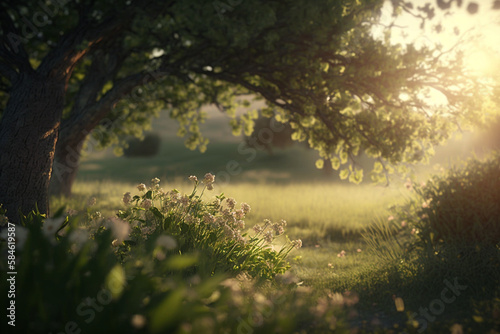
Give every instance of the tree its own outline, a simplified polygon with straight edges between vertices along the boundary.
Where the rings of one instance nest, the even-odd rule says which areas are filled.
[[[474,116],[478,110],[472,99],[476,86],[460,72],[460,56],[448,64],[449,50],[416,49],[411,45],[392,45],[371,35],[370,29],[382,4],[380,0],[347,0],[295,1],[233,0],[208,2],[199,0],[99,1],[86,0],[71,2],[65,0],[32,2],[10,0],[1,3],[0,67],[3,107],[0,128],[0,201],[8,211],[9,218],[16,223],[18,210],[25,214],[37,207],[43,213],[48,213],[48,187],[51,176],[60,192],[69,193],[76,172],[83,143],[92,131],[100,145],[116,142],[123,134],[137,133],[152,114],[165,107],[180,124],[180,135],[188,133],[187,147],[205,149],[207,140],[200,135],[198,125],[206,117],[200,110],[203,105],[213,103],[229,114],[234,112],[234,96],[253,94],[266,100],[268,107],[261,111],[269,116],[276,113],[281,121],[291,123],[294,140],[306,141],[336,168],[345,163],[341,176],[359,183],[363,172],[355,167],[355,156],[362,150],[379,160],[372,176],[376,179],[391,168],[388,164],[421,161],[432,146],[447,138],[454,122],[464,115]],[[433,110],[422,95],[431,88],[446,95],[450,105],[447,109]],[[252,127],[253,118],[247,115],[232,122],[235,130]]]

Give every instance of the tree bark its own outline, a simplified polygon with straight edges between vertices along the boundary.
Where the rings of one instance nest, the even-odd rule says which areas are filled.
[[[0,201],[7,210],[9,220],[18,224],[20,220],[19,212],[27,214],[37,206],[41,213],[49,214],[48,195],[48,188],[52,170],[52,166],[62,112],[64,106],[65,84],[64,78],[55,78],[42,75],[34,71],[20,72],[12,86],[10,96],[0,123],[0,186]]]
[[[80,160],[81,152],[87,133],[86,131],[79,131],[67,136],[66,136],[61,132],[56,148],[55,153],[52,175],[49,188],[49,194],[55,196],[61,196],[70,197],[73,184],[77,175]]]

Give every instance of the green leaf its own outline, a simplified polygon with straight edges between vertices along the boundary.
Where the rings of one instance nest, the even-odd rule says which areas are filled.
[[[155,207],[151,207],[150,210],[156,217],[162,220],[163,220],[164,216],[163,215],[159,210],[159,209]]]
[[[178,256],[173,256],[169,258],[166,262],[166,267],[172,270],[181,270],[190,267],[198,263],[198,257],[195,255],[176,255]]]
[[[184,299],[185,292],[185,288],[177,288],[177,289],[168,294],[164,300],[151,312],[151,332],[156,333],[164,332],[164,329],[170,327],[177,321],[179,313],[182,309],[181,306]]]
[[[348,169],[344,169],[340,171],[339,176],[341,180],[344,180],[348,178],[349,177],[349,173],[350,173]]]
[[[319,159],[315,162],[316,168],[321,169],[323,169],[324,165],[324,161],[323,159]]]
[[[383,171],[383,165],[378,161],[374,163],[374,166],[373,171],[376,173],[382,173]]]
[[[342,151],[339,155],[341,163],[343,164],[347,163],[348,159],[348,155],[347,152]]]
[[[335,157],[331,159],[331,163],[332,167],[334,170],[338,170],[340,167],[340,159],[337,157]]]
[[[123,268],[120,264],[116,264],[111,270],[106,278],[105,283],[106,288],[110,291],[114,299],[116,299],[120,296],[124,289],[126,282],[125,273]]]
[[[350,182],[357,184],[361,183],[363,179],[363,170],[361,169],[356,169],[350,174],[349,179]]]

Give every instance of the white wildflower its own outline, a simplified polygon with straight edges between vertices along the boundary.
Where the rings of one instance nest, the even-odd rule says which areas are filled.
[[[89,207],[90,206],[94,206],[95,205],[97,201],[95,197],[93,197],[89,199],[87,203]]]
[[[130,192],[126,192],[123,196],[123,202],[126,204],[128,204],[132,199],[131,193]]]
[[[235,227],[240,230],[241,230],[245,228],[245,224],[243,220],[238,220],[237,222],[236,220]]]
[[[138,185],[137,188],[139,191],[145,191],[147,188],[145,184],[142,183]]]
[[[157,178],[153,178],[151,181],[151,185],[154,186],[158,185],[160,183],[160,179],[156,177]]]
[[[16,225],[15,228],[15,240],[16,250],[20,250],[23,248],[26,241],[28,237],[28,230],[22,226]],[[9,230],[5,229],[0,233],[0,238],[4,239],[5,240],[9,240],[8,231]]]
[[[48,218],[44,221],[43,225],[42,230],[45,235],[46,236],[50,238],[54,238],[57,231],[65,221],[65,217],[63,216],[64,217],[54,218]]]
[[[114,237],[114,238],[118,239],[120,243],[128,237],[130,230],[130,225],[126,222],[116,217],[112,217],[105,223],[105,227],[110,228]]]
[[[236,204],[236,200],[232,198],[227,198],[226,201],[226,203],[229,209],[233,210]]]
[[[298,249],[302,247],[302,243],[301,239],[297,239],[297,240],[292,241],[292,243],[296,249]]]
[[[272,227],[274,230],[276,235],[280,235],[284,233],[284,229],[283,226],[280,225],[276,223],[272,225]]]
[[[243,219],[245,216],[245,214],[243,210],[241,209],[234,212],[234,217],[237,219]]]
[[[153,203],[152,204],[152,200],[148,199],[146,199],[141,203],[141,207],[142,207],[147,210],[147,209],[151,208]]]
[[[166,235],[161,235],[157,238],[156,243],[157,245],[161,247],[163,247],[168,250],[171,250],[177,248],[177,242],[172,236]]]
[[[198,182],[198,178],[196,176],[192,175],[189,177],[189,180],[195,182],[195,183]]]
[[[206,173],[203,180],[203,183],[207,185],[207,186],[215,182],[215,175],[214,175],[210,173]]]
[[[203,216],[203,221],[207,224],[214,224],[215,222],[215,218],[212,214],[208,213],[205,213]]]
[[[241,210],[246,214],[248,214],[250,212],[251,208],[249,204],[245,203],[241,203]]]
[[[132,316],[131,321],[132,326],[137,329],[141,329],[145,326],[147,321],[145,317],[144,316],[139,314],[136,314]]]
[[[264,238],[266,242],[271,243],[273,240],[273,232],[271,230],[264,232]]]
[[[69,215],[67,216],[74,216],[78,214],[78,211],[73,209],[68,209],[66,213]]]
[[[189,200],[190,202],[189,196],[185,195],[183,196],[182,196],[180,200],[180,204],[185,207],[187,207],[189,204]]]
[[[253,228],[253,229],[257,234],[262,232],[264,229],[263,227],[259,225],[255,225]]]
[[[74,243],[79,247],[83,246],[89,239],[89,232],[85,229],[83,229],[79,228],[72,231],[69,236],[69,242]]]

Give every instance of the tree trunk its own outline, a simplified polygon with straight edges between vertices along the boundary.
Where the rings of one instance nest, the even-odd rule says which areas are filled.
[[[60,132],[59,139],[56,148],[52,175],[49,188],[49,195],[70,197],[73,184],[77,175],[82,148],[88,132],[84,130],[76,131],[70,134],[66,132]]]
[[[18,74],[16,81],[12,83],[12,89],[0,125],[0,201],[7,210],[7,216],[13,223],[19,223],[19,211],[25,215],[37,207],[41,213],[49,214],[48,195],[48,188],[52,170],[52,166],[64,101],[65,84],[64,80],[44,77],[33,71]]]

